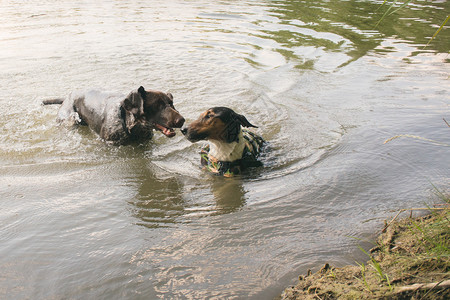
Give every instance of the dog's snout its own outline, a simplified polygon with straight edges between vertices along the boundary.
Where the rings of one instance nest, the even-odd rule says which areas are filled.
[[[184,135],[188,134],[187,133],[188,129],[189,128],[185,127],[181,129],[181,133]]]
[[[176,127],[181,128],[184,124],[185,120],[181,115],[180,118],[179,117],[176,121]]]

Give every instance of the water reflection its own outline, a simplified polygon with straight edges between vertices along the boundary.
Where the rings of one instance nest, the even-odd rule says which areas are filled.
[[[135,223],[149,228],[168,227],[177,223],[189,223],[198,218],[213,215],[221,215],[235,212],[244,206],[246,202],[246,194],[243,184],[243,177],[229,178],[217,177],[205,171],[200,173],[200,177],[196,178],[185,178],[180,175],[171,174],[165,172],[155,171],[155,166],[151,163],[142,161],[141,163],[135,163],[131,170],[135,177],[130,179],[137,189],[136,196],[128,202],[132,205],[132,209],[133,215],[139,220]]]
[[[175,177],[158,178],[147,165],[143,160],[140,170],[133,170],[138,171],[134,179],[137,183],[137,196],[129,202],[134,206],[133,210],[135,217],[139,219],[138,224],[149,228],[164,227],[175,223],[178,217],[182,216],[185,210],[186,204],[182,196],[183,186]]]
[[[224,178],[212,178],[210,187],[212,194],[213,194],[217,209],[217,214],[222,214],[234,212],[244,206],[245,202],[245,191],[242,184],[242,179],[239,177],[235,178],[228,178],[224,180]]]
[[[272,2],[268,13],[274,18],[266,22],[256,21],[263,28],[255,36],[277,42],[274,51],[279,53],[288,61],[293,61],[298,69],[313,69],[328,72],[344,66],[364,56],[378,47],[385,37],[394,36],[399,39],[403,39],[419,45],[425,45],[435,30],[430,24],[441,24],[446,17],[445,2],[435,1],[424,3],[419,2],[407,7],[388,17],[375,28],[376,22],[380,20],[387,7],[382,7],[378,1],[360,3],[356,1],[304,1],[285,0]],[[449,33],[443,33],[433,44],[430,48],[443,52],[448,51]],[[255,67],[261,63],[251,57],[246,60]]]

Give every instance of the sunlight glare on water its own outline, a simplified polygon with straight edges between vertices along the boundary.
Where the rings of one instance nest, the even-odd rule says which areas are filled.
[[[445,29],[425,51],[423,47],[445,17],[446,1],[414,1],[414,6],[404,8],[374,28],[375,21],[382,16],[381,1],[174,1],[25,1],[2,1],[0,12],[0,116],[0,196],[2,207],[0,214],[0,299],[96,298],[171,299],[237,298],[272,299],[308,269],[316,269],[326,262],[342,265],[363,257],[353,237],[369,237],[395,209],[422,205],[435,200],[432,185],[448,191],[449,148],[413,139],[397,139],[385,145],[384,140],[405,132],[449,144],[448,129],[442,119],[449,120],[448,61],[449,35]],[[203,143],[190,144],[179,132],[171,140],[157,132],[149,143],[111,147],[86,127],[70,128],[56,125],[57,106],[41,106],[42,99],[65,97],[72,91],[95,88],[125,94],[141,86],[174,94],[175,106],[190,124],[208,107],[227,106],[246,116],[268,143],[261,159],[264,165],[235,178],[215,177],[200,169],[199,151]]]

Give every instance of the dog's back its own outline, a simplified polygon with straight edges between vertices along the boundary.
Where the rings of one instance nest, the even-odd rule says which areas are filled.
[[[73,93],[71,96],[74,106],[82,122],[88,125],[96,132],[101,133],[102,127],[108,126],[107,127],[115,128],[122,126],[121,118],[117,117],[120,115],[120,103],[126,96],[122,94],[110,93],[94,90],[83,93]]]

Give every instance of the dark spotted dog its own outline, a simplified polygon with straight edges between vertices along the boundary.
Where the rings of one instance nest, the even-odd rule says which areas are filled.
[[[127,95],[97,91],[79,92],[71,93],[67,99],[56,99],[43,101],[43,104],[62,104],[58,112],[57,120],[68,125],[87,125],[96,132],[106,141],[115,144],[123,144],[133,141],[143,141],[151,139],[153,135],[153,129],[158,130],[168,137],[172,137],[176,134],[173,128],[181,128],[184,123],[184,119],[175,108],[173,104],[173,96],[169,93],[151,90],[146,91],[142,86],[136,90],[132,91]]]
[[[245,116],[235,113],[232,109],[224,107],[213,107],[204,112],[197,120],[191,123],[188,127],[181,130],[188,140],[192,142],[196,142],[202,140],[207,140],[211,143],[201,149],[201,164],[208,170],[216,174],[230,177],[236,174],[240,174],[246,167],[251,167],[262,166],[261,162],[257,160],[264,142],[262,138],[254,133],[241,127],[257,127],[253,125],[247,120]]]

